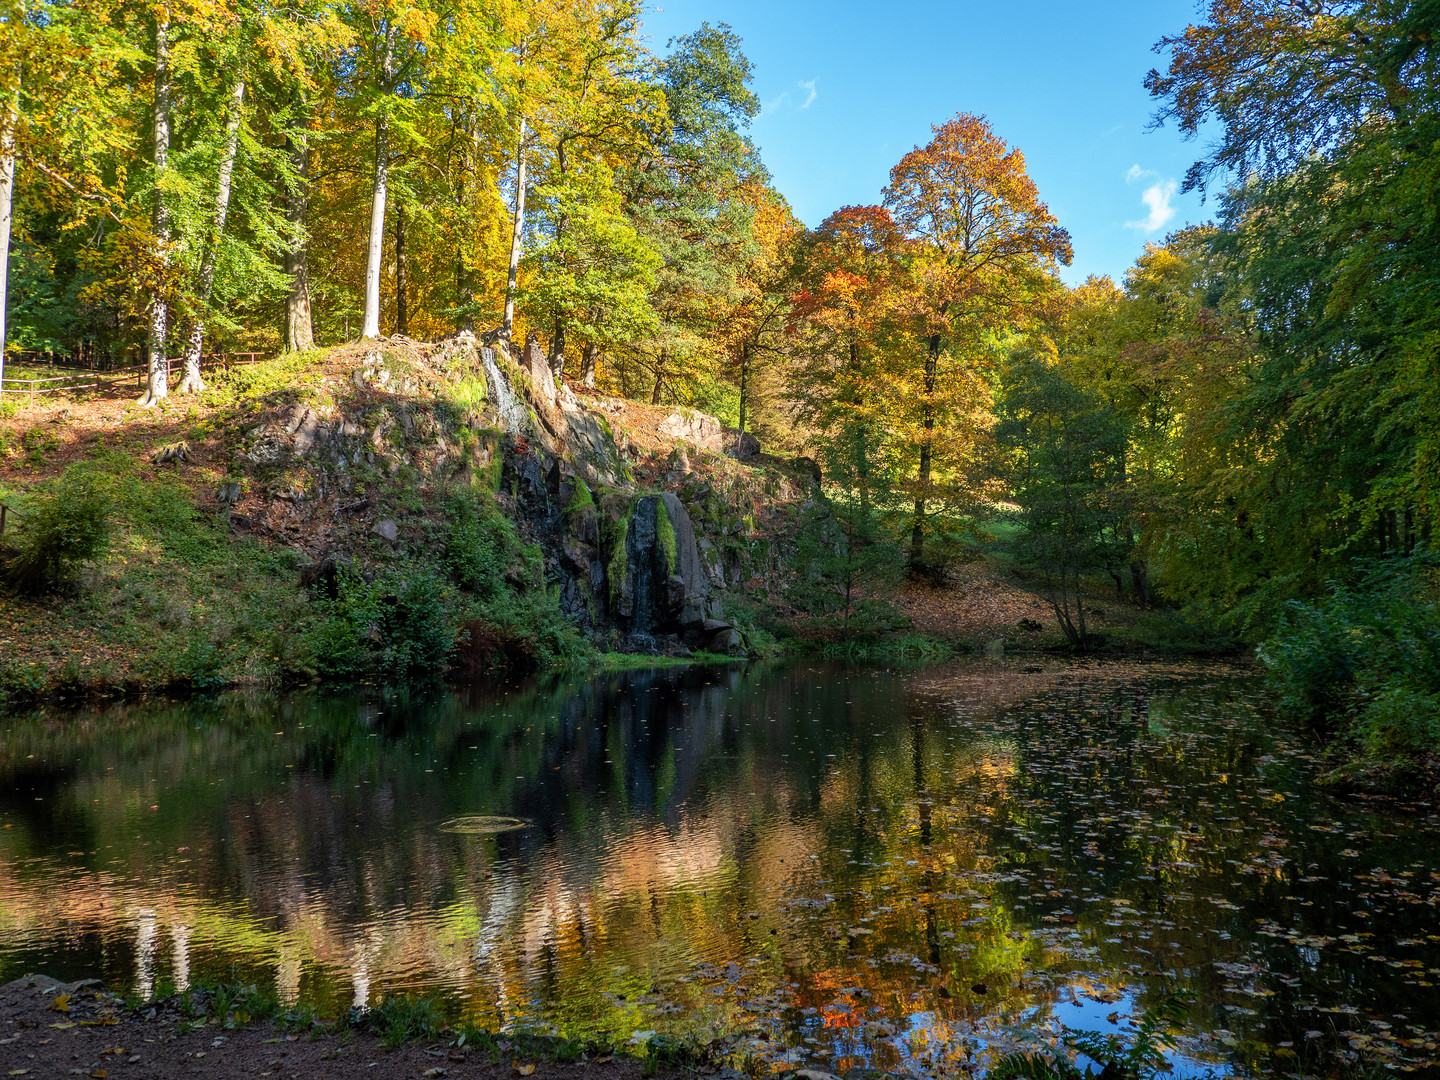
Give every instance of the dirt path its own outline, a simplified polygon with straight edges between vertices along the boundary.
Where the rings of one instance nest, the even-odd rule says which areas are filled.
[[[538,1080],[637,1080],[642,1074],[642,1062],[632,1056],[561,1062],[514,1058],[504,1048],[498,1064],[488,1049],[456,1048],[454,1035],[412,1041],[396,1049],[385,1048],[373,1034],[326,1028],[298,1036],[264,1021],[239,1030],[227,1030],[211,1021],[197,1028],[168,1001],[141,1013],[127,1009],[122,1000],[91,981],[66,985],[44,976],[29,976],[0,987],[0,1077],[22,1077],[26,1080],[68,1080],[76,1076],[107,1080],[183,1080],[194,1077],[234,1080],[257,1077],[294,1078],[298,1080],[461,1080],[513,1080],[524,1075]],[[664,1078],[697,1075],[693,1070],[660,1069],[654,1076]],[[742,1080],[739,1072],[700,1068],[718,1077]]]

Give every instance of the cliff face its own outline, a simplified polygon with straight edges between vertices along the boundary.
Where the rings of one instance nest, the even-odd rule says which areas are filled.
[[[748,648],[744,633],[725,617],[724,593],[778,591],[785,570],[779,534],[788,504],[803,496],[809,484],[747,442],[728,439],[716,419],[690,410],[650,408],[575,392],[555,383],[538,346],[517,357],[464,336],[436,345],[400,341],[336,351],[308,389],[272,393],[235,431],[237,451],[216,496],[230,506],[232,527],[278,538],[302,552],[313,579],[341,565],[361,569],[375,560],[417,557],[445,560],[447,501],[473,498],[484,511],[502,513],[523,543],[539,548],[545,588],[556,590],[563,615],[599,647],[624,651],[683,652],[686,648],[741,653]],[[744,465],[732,455],[737,448],[752,458]]]

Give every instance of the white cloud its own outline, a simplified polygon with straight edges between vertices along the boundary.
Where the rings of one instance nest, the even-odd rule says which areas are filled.
[[[1142,180],[1154,180],[1141,194],[1141,200],[1149,212],[1144,220],[1126,222],[1125,227],[1151,233],[1159,232],[1178,212],[1171,203],[1179,188],[1174,179],[1161,179],[1159,174],[1151,170],[1142,169],[1137,163],[1128,170],[1125,177],[1127,184]]]
[[[808,109],[818,96],[816,86],[818,79],[797,81],[797,85],[800,90],[805,92],[804,100],[797,103],[788,90],[770,100],[762,103],[761,115],[770,114],[779,111],[797,112]]]

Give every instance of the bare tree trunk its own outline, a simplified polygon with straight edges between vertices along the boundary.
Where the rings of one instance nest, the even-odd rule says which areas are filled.
[[[748,376],[750,363],[751,345],[747,340],[741,347],[741,360],[740,373],[738,430],[742,435],[745,431],[747,404]]]
[[[168,166],[172,93],[168,35],[169,30],[168,9],[160,8],[156,15],[153,136],[153,158],[156,186],[152,216],[152,228],[162,267],[169,263],[170,217],[160,190],[160,180]],[[164,295],[157,294],[151,298],[148,338],[148,378],[146,391],[139,400],[141,407],[153,407],[168,396],[168,306]]]
[[[308,276],[308,238],[309,156],[308,135],[303,130],[288,138],[288,147],[297,184],[287,195],[286,216],[296,234],[284,256],[284,271],[290,283],[286,306],[285,347],[287,351],[305,351],[314,347],[312,310]]]
[[[662,350],[659,361],[655,369],[655,381],[652,392],[651,405],[659,405],[661,401],[667,356],[666,352]]]
[[[517,174],[514,211],[512,221],[512,245],[509,259],[504,307],[500,336],[508,344],[513,333],[514,315],[519,263],[523,252],[523,235],[526,189],[527,153],[527,122],[522,114],[517,149]]]
[[[229,104],[226,125],[226,140],[218,170],[216,196],[210,234],[207,238],[200,267],[197,295],[199,309],[192,321],[185,353],[185,376],[177,391],[182,394],[197,393],[205,389],[200,370],[204,336],[204,308],[208,303],[212,292],[215,266],[226,223],[231,192],[233,172],[237,157],[239,132],[246,81],[241,77],[236,80]]]
[[[405,270],[405,238],[403,205],[397,205],[395,220],[396,292],[397,305],[395,334],[408,337],[408,312]]]
[[[595,342],[591,342],[586,345],[582,355],[582,383],[587,388],[594,389],[596,378],[596,371],[598,364],[599,347]]]
[[[0,395],[3,395],[4,353],[7,329],[8,283],[8,259],[12,224],[16,145],[16,129],[19,117],[19,71],[15,68],[16,87],[7,97],[3,116],[0,120]]]
[[[562,380],[565,366],[566,326],[563,315],[556,315],[555,330],[552,340],[551,351],[549,362],[552,373],[558,383]]]
[[[388,179],[390,126],[388,113],[383,105],[376,115],[374,175],[365,290],[365,304],[361,338],[377,338],[380,334],[380,292]],[[381,73],[382,93],[390,93],[393,75],[395,26],[387,23],[385,30],[384,47]]]
[[[918,482],[913,513],[909,561],[912,568],[918,568],[923,560],[923,547],[927,497],[932,471],[932,453],[935,424],[933,397],[936,386],[941,339],[939,334],[933,334],[929,340],[926,354],[924,384],[925,401],[922,421],[924,430],[920,447],[920,457],[917,476]]]

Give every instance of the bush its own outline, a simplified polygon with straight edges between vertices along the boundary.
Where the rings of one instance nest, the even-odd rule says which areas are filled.
[[[1390,765],[1435,754],[1440,744],[1440,608],[1418,599],[1424,574],[1433,568],[1433,557],[1424,555],[1365,568],[1357,587],[1333,586],[1330,596],[1315,604],[1292,602],[1277,632],[1258,651],[1282,712],[1335,731],[1354,740],[1372,764]]]
[[[327,615],[309,637],[317,671],[326,675],[344,676],[373,671],[402,677],[422,672],[440,672],[455,642],[456,621],[452,601],[439,575],[427,566],[391,572],[367,582],[347,572],[339,576],[336,600],[326,602]]]
[[[24,592],[38,592],[66,582],[81,564],[96,559],[107,550],[112,532],[112,502],[90,478],[68,471],[47,497],[31,505],[19,518],[17,552],[5,567],[5,580],[12,588]]]
[[[446,566],[453,580],[482,599],[494,599],[504,590],[504,575],[514,562],[519,543],[509,520],[498,514],[483,515],[475,498],[462,495],[451,499],[447,507],[448,525],[446,535]]]

